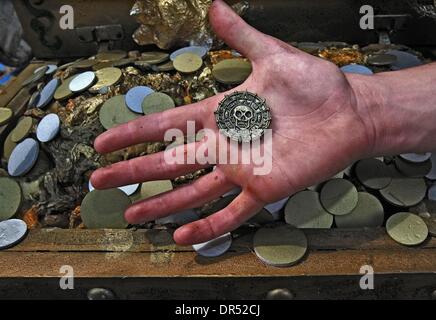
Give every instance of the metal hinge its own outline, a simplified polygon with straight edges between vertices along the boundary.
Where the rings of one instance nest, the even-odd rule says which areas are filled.
[[[74,28],[80,41],[85,42],[96,42],[98,45],[100,50],[106,50],[111,49],[116,41],[120,41],[124,39],[125,35],[122,25],[117,24],[117,25],[94,26]]]
[[[379,44],[391,44],[390,36],[397,31],[403,28],[406,22],[411,16],[410,14],[392,14],[390,15],[374,15],[374,21],[375,29],[378,34],[379,38]]]

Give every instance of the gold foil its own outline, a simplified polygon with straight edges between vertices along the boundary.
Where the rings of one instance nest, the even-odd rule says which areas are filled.
[[[340,67],[353,63],[362,64],[364,63],[364,56],[358,49],[354,48],[343,48],[339,49],[335,48],[326,49],[321,51],[318,55],[320,57],[330,61],[334,63]]]
[[[210,47],[214,44],[215,38],[208,22],[208,10],[213,0],[138,0],[134,5],[131,11],[131,15],[134,16],[141,25],[135,32],[133,36],[134,41],[140,45],[147,45],[154,44],[163,49],[169,49],[175,46],[182,45],[188,43]],[[247,9],[248,3],[244,1],[233,5],[234,9],[240,14]]]

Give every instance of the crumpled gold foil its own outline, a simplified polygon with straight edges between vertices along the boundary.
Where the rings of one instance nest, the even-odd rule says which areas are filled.
[[[138,0],[134,5],[130,14],[135,17],[141,25],[133,34],[134,41],[140,45],[147,45],[154,44],[163,49],[168,49],[180,45],[190,44],[210,47],[214,44],[215,38],[208,21],[208,10],[213,0]],[[241,15],[248,7],[248,2],[243,1],[232,6]]]
[[[358,48],[351,47],[347,48],[333,48],[325,49],[319,52],[318,56],[334,63],[340,67],[353,63],[362,64],[364,63],[364,56]]]

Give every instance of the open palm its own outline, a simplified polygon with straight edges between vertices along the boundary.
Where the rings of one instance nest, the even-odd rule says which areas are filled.
[[[212,215],[179,228],[174,235],[176,242],[183,244],[192,244],[206,241],[233,230],[260,210],[265,204],[276,201],[332,176],[354,161],[369,154],[373,138],[362,116],[365,112],[361,110],[352,83],[353,76],[347,77],[333,64],[300,51],[287,44],[259,32],[248,25],[222,1],[214,1],[209,13],[211,23],[216,33],[230,46],[249,58],[253,66],[253,73],[242,85],[232,91],[247,91],[255,93],[266,100],[271,110],[272,148],[272,171],[266,175],[253,175],[253,165],[231,164],[218,164],[216,170],[191,183],[164,194],[136,203],[127,210],[125,216],[130,223],[140,223],[160,218],[184,209],[199,207],[238,186],[243,190],[228,207]],[[186,131],[186,121],[195,121],[198,128],[206,128],[218,131],[214,114],[219,102],[224,98],[224,93],[198,103],[157,114],[150,115],[112,129],[99,136],[95,142],[97,152],[106,153],[146,141],[162,141],[167,129],[176,128]],[[178,165],[165,163],[163,152],[111,165],[98,170],[92,176],[92,184],[98,188],[110,188],[135,183],[154,180],[171,179],[205,167],[199,164]],[[197,142],[180,148],[196,148],[204,142]]]

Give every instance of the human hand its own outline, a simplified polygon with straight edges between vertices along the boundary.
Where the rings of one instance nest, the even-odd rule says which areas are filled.
[[[221,0],[215,0],[209,12],[210,21],[217,35],[229,45],[251,60],[253,68],[252,74],[243,84],[227,93],[247,90],[265,98],[271,110],[272,148],[272,171],[266,175],[253,175],[253,165],[239,164],[217,164],[216,170],[191,183],[164,194],[133,204],[125,213],[126,220],[134,224],[154,220],[185,209],[199,207],[238,186],[243,190],[228,207],[208,217],[181,227],[174,234],[175,241],[180,244],[190,244],[203,242],[233,230],[254,215],[266,204],[276,201],[326,179],[343,169],[353,161],[369,155],[374,142],[374,136],[364,116],[352,77],[345,76],[334,64],[307,54],[281,41],[261,33],[247,24]],[[225,97],[223,93],[201,102],[160,113],[149,115],[107,131],[95,140],[95,149],[102,154],[147,141],[162,141],[167,129],[178,128],[186,133],[187,120],[194,121],[198,127],[211,129],[218,133],[214,113],[219,103]],[[98,170],[92,176],[92,184],[98,189],[115,187],[152,180],[172,179],[208,166],[198,164],[180,165],[166,163],[163,152],[118,163]],[[198,148],[204,141],[187,145],[180,148]]]

